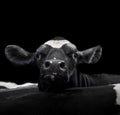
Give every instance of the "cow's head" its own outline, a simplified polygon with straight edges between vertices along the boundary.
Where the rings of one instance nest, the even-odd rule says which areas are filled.
[[[14,45],[8,45],[5,49],[5,54],[8,59],[12,62],[19,65],[24,65],[34,63],[36,63],[40,70],[40,76],[38,85],[40,90],[45,91],[55,91],[62,90],[70,86],[68,85],[71,83],[75,85],[76,83],[75,77],[76,71],[76,65],[82,63],[86,63],[90,64],[91,63],[95,63],[99,60],[101,55],[102,49],[100,46],[98,46],[88,49],[84,51],[78,51],[77,47],[69,41],[61,37],[57,37],[53,39],[48,41],[43,44],[37,49],[35,53],[30,53],[26,51],[22,48],[18,46]]]

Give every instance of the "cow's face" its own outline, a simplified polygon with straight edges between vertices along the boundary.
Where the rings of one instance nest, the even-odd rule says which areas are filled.
[[[36,52],[35,55],[38,67],[40,68],[40,81],[39,88],[48,90],[48,88],[56,90],[59,90],[65,88],[71,77],[75,71],[76,66],[77,62],[77,55],[78,57],[77,51],[78,51],[75,45],[66,40],[50,40],[39,47]]]
[[[10,45],[6,47],[5,52],[6,56],[10,61],[20,65],[23,65],[31,63],[36,63],[40,70],[39,87],[40,90],[45,91],[59,91],[64,89],[67,88],[68,85],[71,80],[75,77],[76,65],[80,63],[94,63],[98,61],[101,55],[101,48],[100,46],[94,47],[84,51],[78,51],[76,46],[67,40],[64,39],[59,37],[59,38],[54,39],[46,42],[37,49],[35,53],[30,53],[26,51],[18,46],[14,45]]]

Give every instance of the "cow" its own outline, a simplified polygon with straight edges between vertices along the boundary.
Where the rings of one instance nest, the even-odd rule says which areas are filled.
[[[36,115],[46,115],[50,114],[55,115],[61,115],[65,114],[72,115],[120,115],[120,83],[118,84],[113,84],[102,86],[90,87],[86,87],[70,88],[61,93],[51,93],[39,91],[37,86],[31,87],[16,88],[12,90],[10,89],[11,90],[8,89],[0,91],[0,114],[3,115],[7,115],[11,114],[13,115],[20,114],[25,115],[23,114]]]
[[[10,45],[6,46],[5,51],[5,55],[9,61],[15,64],[19,65],[36,64],[38,67],[40,71],[40,76],[38,82],[38,86],[40,91],[49,92],[59,92],[64,90],[65,89],[75,87],[86,87],[95,86],[106,85],[111,84],[120,83],[120,76],[115,75],[101,74],[90,75],[82,73],[79,74],[81,75],[77,75],[77,65],[82,63],[89,64],[93,64],[98,62],[102,54],[102,47],[99,45],[96,46],[82,51],[79,51],[75,45],[66,39],[62,37],[56,37],[52,39],[39,46],[35,52],[31,53],[25,50],[24,49],[17,45]]]

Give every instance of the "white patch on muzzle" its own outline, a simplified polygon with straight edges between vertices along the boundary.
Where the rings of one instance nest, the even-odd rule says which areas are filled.
[[[68,43],[71,43],[67,40],[50,40],[44,43],[45,44],[46,44],[54,48],[60,48],[64,45]]]
[[[119,105],[120,105],[120,84],[114,84],[113,90],[114,89],[116,93],[116,104]]]

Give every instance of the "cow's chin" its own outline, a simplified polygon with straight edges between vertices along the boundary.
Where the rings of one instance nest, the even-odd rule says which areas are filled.
[[[39,81],[38,85],[39,87],[40,92],[41,91],[48,92],[60,92],[64,91],[67,87],[68,80],[68,76],[66,75],[56,75],[48,74],[46,75],[41,75]]]

